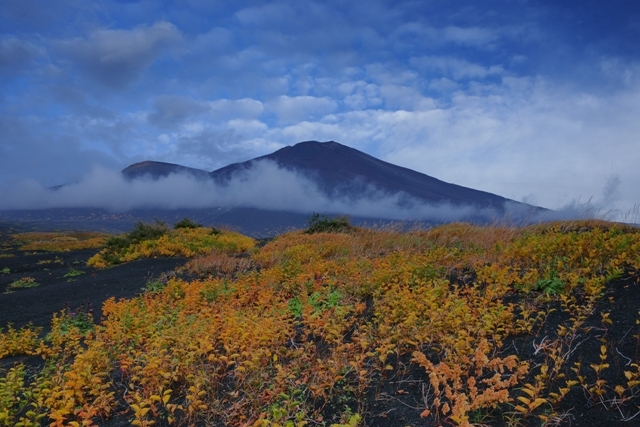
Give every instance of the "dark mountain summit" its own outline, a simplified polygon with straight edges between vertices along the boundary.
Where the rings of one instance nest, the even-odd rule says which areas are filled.
[[[430,203],[450,203],[454,205],[471,205],[482,208],[490,207],[501,211],[507,199],[497,195],[445,182],[421,173],[383,161],[354,149],[332,141],[328,142],[307,141],[283,148],[271,154],[241,163],[233,164],[212,172],[211,176],[219,182],[227,181],[237,172],[250,169],[256,161],[269,160],[276,162],[280,167],[301,173],[316,182],[320,189],[330,196],[356,196],[367,189],[373,187],[386,193],[393,194],[400,192]]]
[[[128,179],[130,180],[147,176],[153,179],[157,179],[169,176],[169,175],[178,173],[181,174],[188,174],[200,178],[208,178],[208,173],[202,170],[169,163],[153,161],[145,161],[133,164],[122,170],[122,174]]]

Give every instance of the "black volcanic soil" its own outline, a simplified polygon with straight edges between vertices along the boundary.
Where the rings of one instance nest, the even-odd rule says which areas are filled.
[[[102,270],[86,267],[87,260],[98,251],[89,250],[27,254],[15,250],[10,252],[14,257],[0,258],[0,271],[8,267],[10,274],[0,274],[0,328],[4,328],[10,321],[16,329],[29,323],[47,329],[50,325],[52,314],[68,307],[74,310],[84,304],[93,306],[95,320],[100,321],[102,302],[111,297],[119,298],[131,298],[137,295],[150,279],[157,278],[163,273],[170,272],[185,262],[185,258],[161,258],[140,260]],[[12,283],[25,277],[31,277],[40,285],[32,288],[14,290],[7,293],[7,287]],[[85,273],[75,277],[64,277],[72,269]]]

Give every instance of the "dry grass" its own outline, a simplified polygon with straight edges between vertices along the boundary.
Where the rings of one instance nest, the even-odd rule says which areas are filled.
[[[25,251],[44,251],[57,252],[86,249],[95,249],[103,246],[110,236],[104,233],[92,232],[31,232],[29,233],[21,233],[12,235],[13,240],[20,245],[19,249]]]
[[[183,268],[185,270],[200,277],[208,277],[235,278],[252,270],[256,270],[258,266],[252,259],[245,256],[230,256],[227,254],[216,251],[208,254],[196,257],[188,262]]]

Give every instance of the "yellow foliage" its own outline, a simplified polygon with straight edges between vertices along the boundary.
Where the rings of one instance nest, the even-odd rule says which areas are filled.
[[[153,256],[197,256],[187,268],[209,274],[210,278],[188,282],[172,279],[162,291],[127,300],[110,299],[103,304],[104,321],[88,335],[62,328],[62,320],[54,316],[52,332],[45,343],[24,332],[26,344],[13,346],[48,358],[54,367],[33,383],[14,386],[33,397],[34,414],[47,415],[50,425],[84,425],[94,417],[105,417],[125,401],[132,424],[145,426],[161,420],[170,424],[216,423],[222,425],[301,426],[320,416],[323,408],[339,396],[362,404],[373,378],[395,374],[400,368],[398,361],[413,356],[412,369],[425,369],[432,398],[415,414],[464,426],[470,426],[472,413],[505,405],[525,417],[559,401],[578,381],[565,378],[564,361],[585,320],[601,296],[606,282],[622,269],[639,269],[640,232],[590,222],[517,228],[453,224],[426,231],[354,230],[349,234],[306,234],[298,231],[280,236],[259,250],[252,239],[233,233],[212,234],[209,229],[182,229],[128,246],[118,255],[118,262]],[[540,310],[541,298],[554,299],[571,317],[554,338],[533,343],[537,355],[544,364],[529,374],[529,363],[519,360],[514,349],[503,345],[508,337],[538,329],[550,311]],[[626,383],[614,389],[619,397],[638,384],[637,363],[625,371]],[[90,262],[102,268],[112,264],[103,251]],[[601,372],[608,369],[606,348],[599,363],[586,368]],[[362,416],[349,413],[339,425],[358,425]],[[504,301],[518,292],[527,301],[518,306]],[[250,252],[242,259],[234,255]]]
[[[255,244],[254,240],[238,233],[227,231],[218,234],[209,228],[199,227],[201,228],[181,228],[167,231],[167,233],[155,239],[141,241],[137,243],[128,241],[125,246],[120,247],[116,246],[108,246],[99,253],[89,259],[88,265],[98,268],[105,268],[109,266],[142,258],[160,257],[191,257],[201,254],[207,254],[215,251],[231,255],[246,252],[254,248]]]
[[[98,248],[104,245],[110,236],[104,233],[92,232],[34,232],[30,233],[21,233],[12,235],[13,240],[20,244],[20,250],[27,251],[51,251],[56,252]]]

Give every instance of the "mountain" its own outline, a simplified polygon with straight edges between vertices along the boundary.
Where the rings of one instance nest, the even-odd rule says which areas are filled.
[[[333,141],[326,142],[308,141],[283,148],[270,154],[239,163],[231,164],[211,172],[170,163],[147,161],[134,164],[121,171],[126,180],[157,179],[174,174],[186,174],[203,181],[211,179],[221,186],[227,185],[235,175],[249,172],[262,173],[258,165],[264,161],[270,161],[283,169],[295,172],[313,182],[328,201],[336,201],[335,206],[349,206],[342,202],[365,199],[365,207],[353,212],[334,212],[351,214],[351,224],[364,226],[398,223],[412,226],[401,218],[410,218],[422,225],[434,225],[457,220],[484,223],[505,217],[517,222],[538,218],[545,209],[513,201],[494,194],[445,182],[424,174],[386,162]],[[225,226],[254,237],[272,236],[294,228],[304,227],[311,213],[299,206],[278,205],[277,209],[239,203],[228,206],[221,202],[220,206],[193,208],[151,208],[139,207],[123,211],[111,211],[105,208],[89,207],[54,208],[33,210],[0,210],[0,222],[19,222],[28,227],[36,229],[54,226],[63,229],[86,229],[106,231],[127,231],[138,221],[151,221],[155,218],[171,223],[187,217],[208,226]],[[403,196],[382,201],[377,197],[381,194]],[[233,192],[242,191],[244,184],[227,187]],[[280,188],[274,188],[271,193],[280,194]],[[264,177],[264,182],[268,184],[268,177]]]
[[[171,175],[176,173],[193,175],[194,176],[201,179],[205,179],[209,177],[208,172],[202,170],[169,163],[153,161],[145,161],[133,164],[122,170],[122,174],[128,179],[131,180],[141,178],[146,176],[153,179],[157,179]]]
[[[434,204],[449,203],[455,206],[471,205],[477,208],[491,208],[498,211],[503,211],[505,202],[519,203],[497,195],[445,182],[419,172],[383,161],[362,152],[333,141],[325,142],[308,141],[285,147],[271,154],[240,163],[232,164],[214,171],[210,175],[221,184],[229,180],[234,174],[244,170],[249,170],[260,160],[271,160],[283,168],[301,173],[314,181],[326,195],[353,197],[372,187],[389,194],[403,193],[425,202]]]
[[[201,179],[208,176],[220,184],[227,184],[236,174],[252,170],[258,162],[266,160],[274,162],[281,168],[299,173],[313,181],[323,193],[330,198],[336,197],[349,198],[359,197],[373,189],[390,195],[400,193],[405,197],[409,196],[421,202],[438,205],[445,203],[455,206],[469,206],[479,209],[489,208],[499,213],[505,212],[505,202],[524,210],[541,209],[511,200],[495,194],[445,182],[425,174],[383,161],[357,150],[333,141],[325,142],[308,141],[285,147],[270,154],[239,163],[232,164],[208,173],[202,170],[161,162],[149,162],[136,163],[123,170],[123,174],[131,180],[145,175],[154,178],[164,177],[174,173],[188,173]]]

